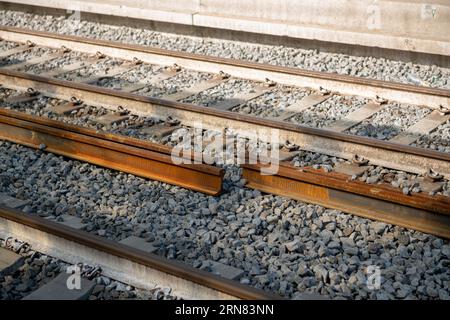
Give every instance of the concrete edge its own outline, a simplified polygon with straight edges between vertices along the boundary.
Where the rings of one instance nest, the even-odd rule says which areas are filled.
[[[99,250],[88,247],[16,222],[0,217],[0,235],[4,237],[11,236],[15,237],[30,244],[33,249],[72,264],[83,263],[100,266],[104,275],[139,288],[152,290],[155,286],[162,287],[168,287],[172,288],[174,294],[187,299],[237,299],[229,295],[197,284],[181,278],[173,276],[141,264],[127,260]]]
[[[226,17],[213,15],[195,14],[193,20],[195,26],[231,30],[261,34],[281,36],[328,42],[333,42],[345,44],[358,45],[406,51],[411,51],[441,55],[450,56],[450,42],[393,35],[386,34],[368,33],[357,32],[348,30],[332,30],[325,28],[288,24],[280,22],[244,19],[232,17]],[[353,39],[350,43],[348,39]]]

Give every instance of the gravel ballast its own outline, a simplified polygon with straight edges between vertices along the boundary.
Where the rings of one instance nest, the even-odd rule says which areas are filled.
[[[87,225],[87,231],[118,241],[132,235],[143,237],[159,249],[157,253],[170,259],[178,259],[201,269],[206,260],[213,260],[244,270],[244,275],[239,281],[282,295],[295,298],[299,293],[314,292],[331,297],[393,299],[397,298],[420,299],[449,298],[449,242],[436,237],[394,226],[349,215],[336,211],[244,188],[239,168],[227,167],[224,186],[225,193],[219,197],[212,197],[155,181],[149,181],[130,175],[104,169],[9,143],[3,142],[0,146],[0,192],[31,201],[23,210],[43,216],[69,214],[81,217]],[[369,265],[380,266],[382,281],[380,290],[369,290],[365,284],[366,278],[365,268]]]

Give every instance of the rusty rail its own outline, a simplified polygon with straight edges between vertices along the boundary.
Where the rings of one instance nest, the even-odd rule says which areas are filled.
[[[217,195],[222,191],[223,169],[203,164],[174,164],[168,147],[161,146],[147,142],[112,134],[102,134],[90,129],[67,124],[61,122],[29,115],[19,112],[0,108],[0,138],[34,148],[44,145],[46,150],[57,154],[109,168],[122,171],[143,177],[157,180],[213,195]]]
[[[403,194],[402,191],[387,184],[381,184],[373,185],[358,181],[350,181],[350,176],[333,172],[328,173],[310,168],[299,169],[289,164],[282,163],[277,174],[272,176],[260,174],[262,164],[243,164],[243,177],[247,182],[247,186],[266,192],[288,197],[299,200],[320,205],[352,214],[432,234],[446,238],[450,238],[450,198],[443,196],[433,196],[423,193],[408,195]]]
[[[280,297],[249,286],[245,286],[236,281],[232,281],[202,270],[196,269],[182,262],[167,259],[114,241],[99,237],[84,231],[74,229],[33,215],[25,214],[21,211],[0,207],[0,234],[14,236],[29,243],[34,249],[71,263],[83,262],[88,263],[93,262],[101,267],[106,274],[119,277],[118,281],[136,281],[144,286],[148,286],[153,283],[169,286],[177,292],[182,294],[184,299],[247,299],[251,300],[260,299],[282,299]]]

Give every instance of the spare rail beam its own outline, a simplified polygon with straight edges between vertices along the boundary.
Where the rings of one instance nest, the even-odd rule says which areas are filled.
[[[450,235],[450,198],[438,195],[433,196],[423,193],[408,195],[403,194],[401,190],[385,184],[373,185],[358,181],[350,181],[350,176],[334,172],[328,173],[310,168],[302,168],[302,170],[291,165],[280,165],[277,175],[260,175],[261,164],[250,165],[246,163],[243,167],[243,177],[247,182],[247,186],[266,192],[288,197],[299,200],[320,205],[352,214],[432,234],[449,239]]]
[[[192,267],[184,263],[166,259],[114,241],[99,237],[84,231],[74,229],[33,215],[25,214],[21,211],[0,207],[0,236],[12,236],[28,243],[36,250],[67,262],[75,264],[80,262],[100,266],[104,275],[143,289],[153,289],[155,285],[172,288],[174,294],[187,299],[280,299],[281,297],[244,285]]]
[[[114,109],[122,105],[135,114],[165,118],[170,116],[179,120],[186,126],[195,126],[200,122],[205,129],[215,130],[228,128],[244,136],[257,132],[261,135],[257,138],[270,142],[274,133],[280,142],[289,141],[299,146],[304,150],[320,153],[351,160],[356,155],[366,158],[372,164],[394,169],[420,174],[432,169],[450,179],[450,154],[422,148],[413,147],[365,137],[345,134],[328,130],[312,128],[289,123],[266,119],[184,103],[164,100],[81,83],[76,83],[69,81],[44,77],[11,70],[0,69],[0,82],[6,87],[25,91],[29,86],[47,96],[67,100],[74,96],[81,100],[86,104]]]
[[[0,138],[31,147],[38,148],[44,144],[46,151],[109,168],[122,171],[143,177],[157,180],[213,195],[217,195],[222,191],[223,169],[203,164],[184,164],[176,165],[173,161],[168,149],[161,147],[155,147],[154,144],[142,142],[136,143],[135,139],[131,139],[110,134],[99,134],[92,130],[71,125],[48,119],[44,119],[19,112],[0,108]]]
[[[306,70],[297,68],[272,65],[211,56],[175,51],[145,46],[66,35],[2,26],[0,30],[0,37],[9,41],[25,42],[29,40],[38,45],[53,47],[59,47],[64,46],[73,50],[94,54],[99,51],[109,56],[122,59],[129,59],[135,57],[147,63],[165,65],[171,65],[175,63],[182,67],[204,72],[218,73],[222,71],[236,77],[259,81],[263,81],[268,78],[281,84],[313,88],[317,90],[321,87],[344,94],[363,96],[374,99],[378,96],[403,103],[427,106],[433,108],[450,105],[450,90],[422,87],[399,83],[395,83],[365,78]]]

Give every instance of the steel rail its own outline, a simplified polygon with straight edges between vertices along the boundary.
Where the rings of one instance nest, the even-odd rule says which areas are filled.
[[[349,177],[343,174],[335,173],[327,173],[309,168],[300,170],[286,163],[282,163],[280,169],[275,177],[260,176],[261,165],[243,164],[243,174],[247,181],[249,187],[257,188],[267,192],[283,195],[292,196],[297,199],[315,203],[346,212],[395,224],[449,238],[449,231],[448,218],[440,215],[450,215],[450,199],[443,196],[433,196],[423,193],[415,194],[411,196],[405,195],[398,189],[385,185],[372,185],[357,181],[348,181]],[[2,134],[1,123],[6,120],[7,124],[15,124],[16,120],[64,130],[64,132],[73,133],[102,139],[153,151],[168,155],[172,153],[170,147],[120,135],[98,132],[92,129],[66,124],[62,122],[34,116],[20,112],[0,108],[0,138]],[[209,166],[185,165],[196,170],[202,167],[213,174],[218,170]],[[14,141],[21,141],[19,137],[13,136]],[[15,132],[8,130],[12,136]],[[393,211],[398,213],[392,216]]]
[[[450,105],[450,90],[424,87],[351,76],[313,71],[290,67],[286,67],[204,55],[169,50],[145,46],[65,35],[19,28],[1,26],[0,31],[0,37],[9,41],[25,42],[29,40],[39,45],[51,47],[59,47],[64,46],[73,50],[89,53],[95,53],[99,51],[109,56],[122,59],[129,59],[135,57],[147,63],[169,65],[175,63],[183,67],[199,71],[216,73],[223,71],[233,76],[252,80],[263,81],[267,78],[282,84],[320,89],[322,87],[345,94],[374,98],[378,96],[403,103],[427,106],[433,108]]]
[[[205,271],[194,268],[182,262],[171,260],[107,239],[99,237],[87,232],[71,228],[43,218],[0,206],[0,234],[13,236],[29,243],[36,250],[70,263],[77,263],[81,262],[101,266],[103,274],[120,281],[142,288],[153,289],[152,284],[172,288],[175,294],[179,294],[186,299],[281,299],[281,297],[226,279]]]
[[[45,150],[54,153],[116,170],[122,171],[140,176],[165,182],[205,193],[211,195],[218,195],[222,189],[222,182],[224,173],[223,169],[203,164],[175,164],[167,149],[162,147],[156,147],[152,144],[143,142],[137,143],[132,139],[113,135],[98,134],[91,130],[55,121],[0,108],[0,138],[16,143],[36,148],[45,145]]]
[[[147,116],[150,115],[163,118],[170,116],[180,120],[185,125],[193,127],[201,123],[205,129],[229,128],[245,137],[259,131],[261,140],[271,141],[272,133],[276,135],[280,142],[289,141],[298,145],[305,150],[348,159],[358,155],[370,160],[371,164],[378,165],[388,168],[421,174],[431,168],[450,179],[450,154],[378,140],[377,139],[350,135],[323,129],[311,128],[294,124],[271,120],[184,103],[163,100],[91,85],[35,75],[12,70],[5,70],[0,68],[0,82],[6,87],[22,90],[32,87],[46,96],[69,100],[72,95],[91,105],[115,109],[119,106],[124,106],[133,113]]]
[[[320,205],[352,214],[432,234],[449,239],[450,235],[450,198],[443,196],[431,196],[425,193],[419,193],[405,196],[402,191],[387,184],[373,185],[358,181],[349,181],[349,176],[333,172],[328,173],[310,168],[302,168],[301,172],[299,168],[283,164],[275,175],[261,175],[260,170],[265,165],[257,164],[243,164],[243,177],[247,182],[247,186],[266,192]]]
[[[48,119],[50,118],[36,116],[19,111],[3,108],[0,106],[0,115],[8,117],[31,122],[60,129],[67,131],[102,139],[149,150],[164,154],[171,155],[172,151],[172,147],[162,144],[154,143],[150,141],[122,135],[105,132],[86,127],[71,124],[56,120]],[[186,164],[182,164],[187,167],[191,167],[195,170],[197,168],[201,168],[204,170],[209,170],[214,173],[216,170],[209,166],[191,166]]]

